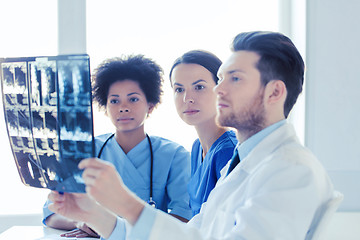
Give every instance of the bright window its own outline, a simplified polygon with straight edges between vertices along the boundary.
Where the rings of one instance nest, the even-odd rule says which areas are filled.
[[[0,41],[0,57],[40,56],[57,54],[57,5],[56,1],[40,0],[34,0],[30,1],[22,0],[13,0],[9,1],[1,1],[0,6],[1,38]],[[1,156],[0,165],[0,183],[1,187],[0,210],[0,214],[22,214],[39,213],[48,193],[48,190],[26,187],[21,182],[13,158],[5,127],[2,100],[0,97],[0,152]]]
[[[153,59],[163,67],[165,74],[164,94],[162,103],[152,114],[145,124],[148,133],[164,137],[176,141],[191,151],[191,146],[196,137],[196,133],[194,129],[184,123],[177,115],[173,100],[168,74],[174,60],[187,51],[195,49],[202,49],[212,52],[224,61],[230,53],[230,44],[235,35],[244,31],[263,30],[278,31],[279,11],[277,0],[256,0],[252,1],[226,0],[221,1],[215,0],[196,0],[170,1],[162,0],[144,1],[128,1],[107,0],[103,1],[87,1],[87,49],[91,59],[92,68],[96,67],[104,58],[119,56],[123,54],[142,54]],[[95,114],[95,129],[96,133],[109,132],[114,131],[112,125],[104,114]],[[97,123],[107,122],[110,124],[96,124]]]
[[[168,76],[169,70],[173,61],[185,52],[194,49],[203,49],[213,52],[224,61],[230,52],[229,48],[232,38],[237,34],[243,31],[262,30],[279,31],[279,15],[278,0],[255,0],[251,1],[239,0],[201,0],[195,1],[191,0],[175,1],[158,0],[150,1],[145,0],[129,1],[107,0],[101,1],[87,0],[87,51],[90,56],[92,69],[106,58],[118,56],[125,54],[143,54],[155,60],[163,67],[165,74],[164,94],[161,105],[155,110],[146,123],[147,133],[160,136],[179,142],[189,150],[196,137],[195,130],[181,121],[176,112],[173,102]],[[0,21],[2,25],[2,36],[0,42],[0,57],[30,56],[41,55],[57,55],[57,2],[46,0],[13,0],[0,3]],[[49,190],[24,187],[20,181],[12,156],[6,133],[2,105],[2,100],[0,100],[0,143],[1,147],[0,178],[2,190],[0,201],[0,214],[15,214],[40,213]],[[107,119],[102,113],[95,113],[95,134],[114,131]]]

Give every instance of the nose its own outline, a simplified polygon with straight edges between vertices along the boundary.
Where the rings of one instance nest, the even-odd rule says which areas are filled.
[[[192,95],[188,93],[185,93],[184,96],[183,100],[185,104],[186,103],[194,103],[194,99]]]
[[[130,112],[130,110],[128,106],[124,104],[123,103],[120,107],[119,111],[121,112],[119,113],[127,112],[125,113]]]
[[[224,86],[224,81],[219,82],[221,81],[219,81],[217,85],[213,88],[213,91],[218,95],[222,95],[220,96],[224,95],[224,88],[223,84]]]

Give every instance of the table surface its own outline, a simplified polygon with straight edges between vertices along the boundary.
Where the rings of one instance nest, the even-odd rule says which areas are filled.
[[[61,232],[62,233],[66,231],[64,231],[58,230],[41,226],[14,226],[12,227],[1,234],[0,235],[0,240],[55,240],[71,240],[75,239],[88,240],[94,240],[97,238],[70,238],[60,237]]]

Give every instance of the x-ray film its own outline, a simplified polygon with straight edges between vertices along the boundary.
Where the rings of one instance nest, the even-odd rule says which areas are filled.
[[[62,56],[46,57],[6,58],[0,59],[1,85],[4,113],[9,140],[20,177],[23,183],[28,186],[50,189],[63,192],[84,192],[85,188],[80,171],[77,166],[82,159],[94,156],[94,146],[92,104],[89,59],[89,55],[60,55]]]

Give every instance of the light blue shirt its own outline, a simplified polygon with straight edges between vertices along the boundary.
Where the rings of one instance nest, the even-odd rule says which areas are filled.
[[[192,215],[189,205],[189,195],[186,188],[190,178],[190,154],[185,148],[178,144],[169,140],[154,136],[150,137],[153,150],[154,159],[153,172],[153,199],[156,203],[156,208],[168,213],[174,214],[185,218],[190,219]],[[147,137],[126,154],[125,154],[113,136],[106,144],[100,157],[102,159],[111,162],[115,167],[121,176],[123,181],[127,187],[144,201],[148,201],[150,196],[150,150]],[[111,134],[105,134],[95,138],[96,152],[98,153],[106,140]],[[44,207],[44,220],[53,213],[47,209],[48,202]],[[118,219],[119,226],[124,224],[124,220]],[[123,230],[126,227],[122,226]]]
[[[189,197],[186,186],[190,178],[190,154],[181,145],[163,138],[152,136],[150,137],[154,156],[153,171],[153,199],[156,203],[156,208],[185,218],[190,220],[191,216],[189,205]],[[113,163],[120,175],[125,185],[139,197],[145,201],[148,201],[150,196],[150,148],[147,137],[126,154],[125,154],[113,136],[108,142],[102,152],[100,158]],[[97,153],[109,135],[98,136],[95,142]]]
[[[239,156],[240,161],[245,158],[254,147],[266,137],[278,128],[283,125],[286,121],[285,119],[273,124],[257,133],[252,136],[242,143],[238,143],[237,148]]]
[[[156,216],[156,210],[149,207],[145,207],[136,223],[133,227],[129,235],[129,239],[148,239],[150,235],[151,229],[152,231],[152,226]],[[252,136],[244,142],[242,144],[238,144],[237,148],[238,148],[239,155],[240,159],[245,158],[249,153],[256,145],[281,126],[286,123],[286,120],[282,120],[264,129]],[[107,240],[126,239],[123,237],[122,239],[117,229],[119,224],[115,228],[112,234]],[[120,220],[122,219],[118,219],[118,224]]]

